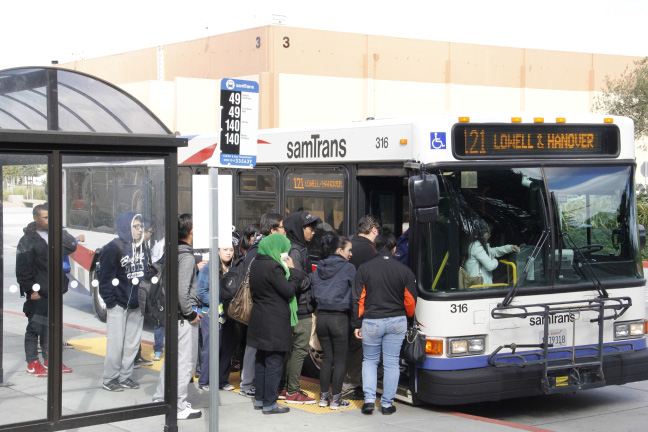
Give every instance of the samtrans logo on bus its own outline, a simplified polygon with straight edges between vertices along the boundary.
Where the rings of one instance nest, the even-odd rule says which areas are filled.
[[[344,158],[347,152],[346,147],[347,142],[344,138],[340,139],[320,139],[320,134],[311,134],[311,140],[297,141],[289,141],[287,144],[287,156],[289,159],[324,158]]]
[[[572,313],[567,313],[565,314],[560,314],[552,315],[548,317],[550,325],[551,324],[569,323],[575,321],[575,315]],[[530,325],[535,326],[544,325],[544,317],[530,317]]]

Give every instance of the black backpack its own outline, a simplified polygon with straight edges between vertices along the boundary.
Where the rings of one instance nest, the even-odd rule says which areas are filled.
[[[151,264],[146,276],[139,284],[138,298],[140,310],[145,319],[157,326],[164,326],[165,322],[165,318],[166,300],[163,280],[165,267],[163,259],[159,261]]]

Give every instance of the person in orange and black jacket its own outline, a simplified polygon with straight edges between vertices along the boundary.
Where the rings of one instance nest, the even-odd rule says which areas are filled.
[[[399,360],[401,348],[407,329],[407,317],[413,318],[417,297],[415,276],[410,269],[393,258],[397,240],[392,233],[378,235],[375,242],[379,255],[359,267],[354,283],[353,294],[353,308],[352,325],[355,329],[355,334],[358,339],[362,339],[363,351],[362,375],[364,396],[363,414],[369,414],[373,412],[376,398],[377,370],[381,355],[381,346],[383,351],[383,366],[384,370],[383,385],[384,392],[381,398],[381,410],[384,415],[392,414],[396,409],[393,403],[398,384],[399,374]]]

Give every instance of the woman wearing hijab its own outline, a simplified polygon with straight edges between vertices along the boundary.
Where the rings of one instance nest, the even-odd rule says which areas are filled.
[[[287,352],[292,347],[292,326],[297,325],[297,303],[295,295],[306,275],[301,271],[294,269],[294,264],[287,254],[290,249],[290,242],[283,234],[275,233],[264,238],[259,244],[257,256],[251,265],[250,276],[250,285],[253,303],[247,334],[247,345],[257,349],[255,364],[255,374],[256,390],[254,404],[254,409],[262,409],[264,414],[279,414],[289,412],[289,408],[277,404],[279,382],[282,374],[282,365]],[[285,258],[280,257],[285,253]]]

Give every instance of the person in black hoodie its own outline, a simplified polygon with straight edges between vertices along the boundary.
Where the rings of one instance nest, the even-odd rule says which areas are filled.
[[[47,377],[48,333],[48,299],[49,295],[48,238],[48,208],[46,203],[33,207],[33,221],[23,229],[24,233],[18,244],[16,254],[16,276],[20,289],[21,297],[27,297],[23,309],[28,319],[24,342],[28,373],[38,377]],[[67,255],[72,253],[77,249],[77,240],[63,229],[63,254]],[[63,292],[67,291],[68,278],[64,273],[61,285]],[[42,354],[45,365],[41,364],[38,355],[38,343],[39,337],[42,350]],[[73,370],[63,364],[62,373],[69,373]]]
[[[308,352],[308,348],[312,327],[312,315],[314,311],[310,278],[312,271],[312,264],[305,245],[313,238],[316,226],[320,221],[320,217],[315,217],[304,211],[297,211],[283,221],[287,236],[291,244],[289,255],[294,263],[295,269],[302,271],[308,275],[297,294],[298,310],[297,314],[299,319],[298,324],[293,327],[293,342],[291,351],[287,354],[286,365],[284,375],[280,384],[281,389],[285,383],[285,390],[280,391],[279,399],[285,399],[287,403],[302,404],[313,404],[317,401],[300,390],[300,377],[304,359]]]
[[[119,214],[116,220],[117,237],[103,247],[100,255],[98,276],[99,292],[106,305],[107,311],[107,342],[103,378],[103,388],[109,391],[123,391],[124,388],[135,389],[139,388],[139,383],[130,379],[134,366],[134,361],[138,351],[143,325],[143,316],[139,308],[138,293],[139,281],[143,279],[147,271],[148,253],[144,245],[144,221],[141,215],[132,211]]]
[[[314,273],[312,282],[313,295],[316,301],[318,313],[316,328],[316,332],[323,351],[323,360],[320,370],[320,385],[321,391],[319,403],[320,407],[328,406],[332,409],[339,409],[349,406],[349,402],[342,399],[341,392],[345,371],[349,332],[349,318],[351,306],[351,294],[356,271],[355,267],[349,263],[349,259],[352,255],[352,246],[350,240],[343,236],[325,238],[322,244],[322,256]],[[332,391],[328,393],[331,380],[333,374]]]

